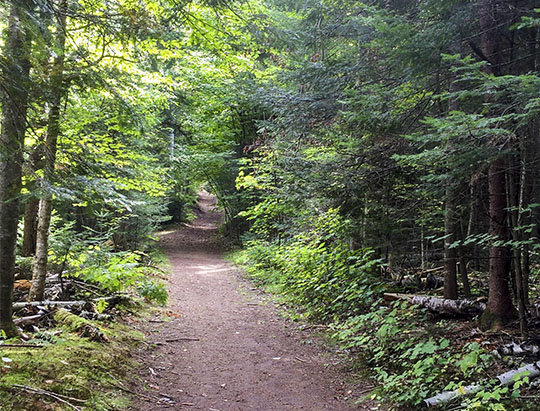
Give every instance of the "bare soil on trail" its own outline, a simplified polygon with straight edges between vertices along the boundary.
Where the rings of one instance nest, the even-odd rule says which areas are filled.
[[[354,386],[345,383],[338,357],[328,349],[324,349],[308,331],[302,331],[297,324],[282,318],[268,296],[254,288],[242,275],[240,271],[221,257],[223,239],[218,236],[217,228],[221,217],[214,209],[214,199],[205,193],[200,193],[198,217],[193,223],[161,235],[160,242],[170,260],[172,267],[168,286],[170,302],[161,317],[142,321],[140,326],[146,334],[149,344],[139,354],[142,364],[137,382],[131,389],[138,394],[131,410],[242,410],[278,411],[285,410],[342,410],[365,409],[351,404],[355,396]],[[170,321],[161,322],[162,316],[169,316]]]

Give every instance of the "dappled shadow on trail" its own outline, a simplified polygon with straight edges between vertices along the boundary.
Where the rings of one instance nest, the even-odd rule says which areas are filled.
[[[212,197],[202,192],[198,217],[192,224],[164,233],[160,236],[162,246],[169,257],[172,267],[169,285],[170,305],[159,316],[141,324],[151,345],[140,353],[142,365],[139,371],[140,381],[131,389],[138,394],[132,410],[256,410],[265,411],[298,410],[359,410],[346,402],[354,396],[353,388],[344,383],[339,371],[339,359],[335,354],[320,347],[309,332],[299,330],[298,325],[280,318],[269,297],[254,288],[242,278],[242,273],[222,258],[223,240],[218,234],[217,226],[221,220]]]

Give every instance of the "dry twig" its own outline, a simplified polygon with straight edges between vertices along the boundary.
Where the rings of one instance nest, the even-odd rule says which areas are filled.
[[[14,384],[10,387],[17,389],[33,394],[47,396],[52,398],[70,407],[75,410],[79,411],[82,409],[71,403],[71,402],[84,403],[87,401],[81,399],[70,397],[64,395],[49,391],[24,385]]]

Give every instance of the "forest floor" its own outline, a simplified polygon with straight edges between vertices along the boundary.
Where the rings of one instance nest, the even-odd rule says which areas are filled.
[[[286,319],[272,302],[272,298],[257,289],[242,277],[242,272],[224,259],[222,255],[224,241],[218,234],[217,229],[221,216],[215,209],[214,199],[203,192],[199,198],[198,218],[192,223],[160,235],[160,243],[169,258],[172,267],[169,282],[169,305],[152,319],[142,320],[139,326],[146,334],[149,344],[138,353],[141,366],[132,390],[138,394],[131,409],[148,411],[165,409],[220,410],[259,410],[263,411],[284,410],[339,410],[368,409],[353,404],[356,392],[363,389],[348,381],[340,357],[305,327]]]

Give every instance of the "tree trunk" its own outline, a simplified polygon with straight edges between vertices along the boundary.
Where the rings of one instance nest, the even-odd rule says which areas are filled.
[[[22,248],[21,252],[22,256],[27,257],[35,255],[38,211],[39,209],[39,200],[33,195],[27,199],[24,205],[24,217],[23,240]],[[35,179],[35,173],[39,170],[40,166],[39,166],[41,154],[40,146],[37,146],[31,153],[27,162],[26,172],[25,175],[27,180],[26,185],[27,190],[31,193],[35,192],[37,187]]]
[[[480,319],[480,324],[484,329],[501,327],[518,317],[512,302],[509,286],[510,258],[508,247],[499,243],[507,240],[506,213],[506,191],[505,164],[503,159],[499,158],[493,161],[489,168],[488,176],[489,192],[490,234],[495,237],[489,251],[489,296],[486,310]]]
[[[520,209],[528,208],[531,203],[535,202],[533,199],[538,179],[538,168],[536,164],[538,153],[538,134],[540,130],[538,119],[530,122],[521,146],[521,157],[522,161],[521,168],[521,175],[520,179],[521,185],[519,200]],[[524,244],[522,251],[522,278],[523,298],[525,306],[529,306],[529,289],[530,267],[530,257],[529,259],[530,250],[528,244]],[[533,212],[522,212],[520,216],[522,220],[521,224],[525,226],[534,224]],[[537,236],[536,233],[532,233],[528,237]]]
[[[35,255],[36,246],[37,220],[38,213],[39,207],[39,201],[33,198],[29,198],[24,207],[24,218],[23,241],[21,252],[21,256],[28,257]]]
[[[457,299],[458,295],[457,282],[457,249],[454,244],[456,240],[456,221],[457,215],[456,211],[457,205],[457,193],[454,187],[447,187],[446,200],[445,226],[444,263],[445,267],[444,290],[444,298],[449,299]]]
[[[44,163],[43,194],[39,204],[37,237],[36,242],[36,252],[34,261],[32,283],[28,298],[29,301],[39,300],[43,299],[48,261],[48,246],[49,232],[52,209],[52,196],[46,185],[50,184],[54,176],[54,169],[56,160],[57,142],[60,131],[60,117],[61,101],[65,91],[63,86],[64,68],[64,58],[67,5],[67,0],[56,0],[57,10],[57,20],[56,47],[58,55],[55,59],[50,78],[51,89],[50,108],[47,132],[44,144]]]
[[[12,1],[10,11],[4,49],[5,62],[2,68],[2,111],[0,141],[0,328],[9,336],[16,335],[16,330],[12,318],[13,281],[15,260],[15,250],[18,226],[22,169],[24,137],[26,129],[26,117],[28,98],[28,80],[30,68],[29,56],[30,48],[29,30],[24,21],[31,12],[30,2]]]
[[[505,162],[500,155],[490,164],[488,173],[490,233],[495,239],[490,247],[489,254],[489,294],[487,308],[479,320],[482,328],[500,328],[517,317],[517,312],[513,305],[509,288],[510,254],[507,246],[500,243],[507,240],[506,211],[506,191]],[[485,68],[486,74],[499,75],[500,71],[501,52],[500,47],[500,35],[498,31],[499,17],[497,10],[497,0],[480,0],[478,9],[481,33],[481,46],[483,54],[490,62]],[[496,147],[498,142],[494,140],[490,143]],[[490,97],[486,96],[487,103]]]
[[[464,227],[466,220],[468,225],[469,217],[463,209],[461,216],[460,221],[457,228],[458,233],[458,237],[460,244],[457,249],[457,267],[459,275],[463,289],[463,293],[466,299],[471,297],[471,292],[469,279],[467,265],[468,260],[466,246],[463,245],[465,238],[466,233],[465,232],[466,227]],[[468,184],[462,182],[461,188],[460,192],[466,192],[468,189]]]
[[[466,263],[466,259],[462,253],[459,258],[459,262],[458,266],[460,277],[462,283],[463,289],[463,293],[466,298],[470,298],[471,296],[470,284],[468,274]],[[463,249],[460,249],[461,252],[463,252]]]
[[[473,175],[470,181],[469,198],[470,196],[470,206],[469,217],[466,234],[466,238],[477,234],[478,221],[478,217],[480,214],[479,207],[480,203],[479,198],[481,194],[481,190],[479,190],[479,182],[477,176]],[[473,268],[476,270],[480,270],[480,262],[478,246],[474,243],[467,246],[467,250],[470,256],[470,260],[473,264]]]
[[[444,298],[449,299],[458,299],[458,294],[457,272],[458,260],[458,256],[456,242],[458,239],[458,232],[460,225],[460,216],[458,211],[460,190],[460,185],[458,179],[453,174],[453,168],[450,159],[447,166],[448,179],[446,189],[446,194],[445,217],[444,223],[445,231],[444,254],[445,273],[444,286]],[[456,142],[454,137],[450,137],[446,147],[448,154],[448,158],[451,158],[455,149]],[[459,104],[456,98],[450,98],[448,105],[448,111],[450,112],[459,110]],[[452,77],[448,91],[454,92],[458,91],[457,82]],[[454,44],[453,48],[457,53],[461,50],[458,44]]]
[[[521,213],[522,207],[518,194],[519,178],[521,174],[519,167],[519,162],[511,158],[508,170],[508,205],[510,209],[511,229],[512,239],[514,243],[512,250],[513,255],[514,281],[515,292],[518,305],[518,309],[520,322],[520,330],[523,338],[527,338],[527,329],[526,310],[524,296],[523,281],[522,258],[522,236],[518,227],[522,225]],[[519,193],[523,192],[520,188]]]

